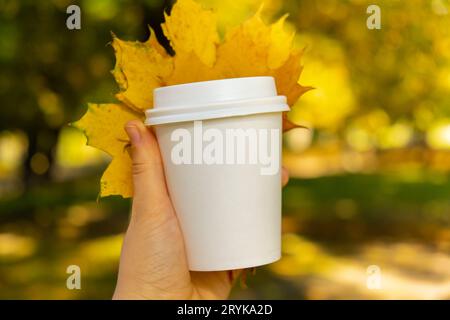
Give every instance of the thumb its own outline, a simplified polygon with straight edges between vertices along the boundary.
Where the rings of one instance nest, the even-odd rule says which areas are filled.
[[[153,133],[139,120],[132,120],[126,124],[125,129],[131,141],[131,150],[133,182],[134,191],[133,194],[133,215],[140,219],[140,216],[151,216],[164,214],[161,212],[155,212],[156,208],[163,204],[170,203],[170,199],[168,195],[159,147],[156,139]]]

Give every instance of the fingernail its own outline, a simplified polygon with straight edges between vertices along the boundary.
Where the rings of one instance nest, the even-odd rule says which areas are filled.
[[[134,145],[139,143],[141,139],[141,137],[139,129],[135,126],[126,126],[125,129],[130,139],[132,144]]]

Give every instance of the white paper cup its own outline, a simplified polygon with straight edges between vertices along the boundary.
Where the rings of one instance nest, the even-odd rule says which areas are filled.
[[[270,77],[250,77],[201,82],[157,88],[154,92],[154,108],[146,111],[146,124],[154,126],[162,155],[169,192],[183,232],[190,271],[208,271],[238,269],[268,264],[280,259],[281,250],[281,156],[282,112],[289,110],[284,96],[277,96],[274,79]]]

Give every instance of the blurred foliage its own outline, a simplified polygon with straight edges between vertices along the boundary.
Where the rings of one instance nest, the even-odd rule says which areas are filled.
[[[368,0],[285,0],[266,0],[262,11],[269,22],[289,12],[287,28],[297,31],[296,44],[305,50],[301,83],[317,88],[303,96],[292,118],[315,128],[311,130],[297,129],[285,135],[285,164],[295,177],[284,191],[283,260],[258,270],[256,276],[249,279],[249,289],[235,288],[234,298],[450,298],[450,183],[448,177],[450,170],[450,5],[449,0],[381,1],[381,30],[367,30],[366,25]],[[115,197],[97,202],[99,174],[108,160],[107,155],[86,146],[83,134],[65,125],[80,117],[88,102],[113,101],[117,88],[110,73],[114,62],[110,31],[125,39],[145,39],[148,35],[148,24],[154,28],[160,41],[171,51],[160,30],[164,10],[171,2],[162,0],[30,1],[0,0],[0,98],[2,102],[0,122],[0,298],[110,298],[114,287],[122,233],[127,225],[129,202]],[[258,0],[198,0],[217,12],[221,33],[253,14],[262,3]],[[70,291],[65,288],[66,266],[77,263],[83,270],[82,291]],[[369,291],[365,285],[367,265],[378,264],[383,270],[383,290]],[[65,27],[66,9],[71,4],[79,4],[82,14],[82,30],[70,31]]]
[[[21,130],[26,134],[28,141],[28,154],[25,160],[24,175],[26,180],[41,180],[40,176],[50,171],[43,172],[32,170],[32,156],[39,153],[52,164],[59,132],[61,127],[81,116],[88,101],[113,100],[113,95],[116,90],[110,71],[114,63],[112,48],[107,48],[111,40],[111,30],[124,38],[145,39],[148,32],[147,23],[157,29],[163,18],[161,12],[165,4],[160,1],[124,1],[120,2],[107,0],[93,1],[79,1],[78,5],[82,8],[82,29],[78,31],[68,30],[65,25],[67,16],[66,9],[73,1],[57,0],[41,2],[1,0],[0,5],[0,67],[2,71],[0,75],[0,99],[4,102],[0,119],[0,129],[5,130]]]
[[[418,129],[425,130],[435,119],[449,116],[450,108],[448,96],[450,67],[450,24],[447,11],[442,11],[436,4],[441,4],[445,10],[445,1],[424,1],[407,2],[395,1],[378,1],[382,14],[382,30],[370,30],[364,27],[368,15],[364,14],[371,1],[322,1],[288,2],[293,17],[292,21],[301,30],[302,40],[311,46],[311,50],[314,60],[320,60],[325,67],[339,65],[347,76],[357,109],[356,115],[366,114],[374,110],[384,110],[392,123],[401,119],[409,121]],[[429,123],[415,123],[416,118],[424,108],[430,112]]]

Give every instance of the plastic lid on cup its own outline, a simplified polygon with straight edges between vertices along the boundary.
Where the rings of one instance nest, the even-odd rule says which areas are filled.
[[[156,125],[179,122],[238,116],[261,113],[289,111],[289,107],[286,103],[286,97],[277,95],[276,85],[273,77],[262,76],[258,77],[235,78],[191,83],[162,87],[154,90],[154,108],[146,111],[147,118],[145,122],[148,125]]]

